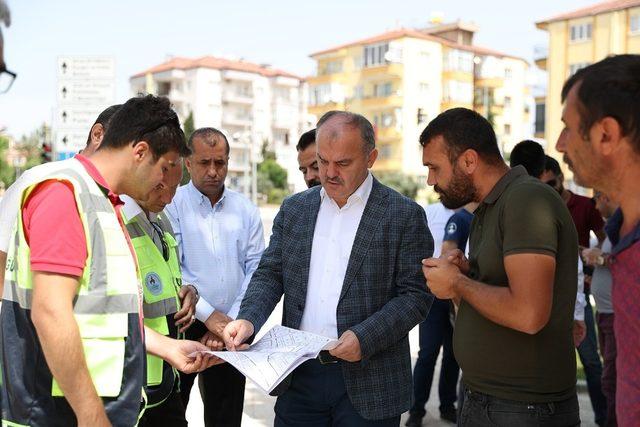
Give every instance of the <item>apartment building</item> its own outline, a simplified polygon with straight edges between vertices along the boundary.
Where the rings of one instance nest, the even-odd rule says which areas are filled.
[[[251,171],[261,159],[261,149],[264,143],[276,153],[277,161],[287,169],[289,182],[293,190],[305,189],[304,181],[299,175],[295,145],[300,134],[312,126],[307,116],[307,91],[304,79],[293,74],[264,65],[251,63],[246,61],[206,56],[194,59],[176,57],[134,75],[129,79],[132,94],[145,93],[166,96],[170,99],[182,122],[192,113],[195,127],[214,127],[223,131],[229,140],[231,148],[228,179],[228,187],[250,194],[251,184]]]
[[[547,141],[548,149],[554,156],[559,157],[555,149],[555,143],[562,129],[561,114],[562,114],[561,91],[564,82],[579,69],[613,54],[631,53],[640,54],[640,0],[616,0],[598,3],[591,6],[568,12],[537,22],[536,27],[549,33],[548,48],[537,50],[536,65],[547,72],[548,80],[544,106],[544,136]]]
[[[374,168],[379,171],[402,172],[416,176],[427,175],[421,159],[421,148],[418,143],[420,133],[429,121],[442,111],[458,106],[472,108],[484,115],[494,124],[502,149],[507,152],[523,138],[531,136],[530,107],[533,103],[527,85],[528,63],[523,59],[474,45],[473,37],[478,28],[474,25],[457,22],[420,29],[401,28],[311,54],[316,63],[316,75],[307,79],[309,86],[309,112],[318,117],[328,110],[344,109],[359,113],[370,119],[376,128],[379,156]]]

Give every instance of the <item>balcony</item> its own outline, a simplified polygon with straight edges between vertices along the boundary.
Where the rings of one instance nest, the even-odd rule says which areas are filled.
[[[248,127],[252,126],[253,122],[253,117],[249,115],[240,115],[227,113],[223,113],[222,117],[222,121],[223,125],[228,125],[242,127]]]
[[[223,102],[249,105],[253,104],[255,100],[252,93],[240,93],[232,91],[224,91],[222,95],[222,100]]]
[[[480,76],[475,78],[474,85],[477,87],[486,87],[494,89],[502,87],[504,84],[504,78],[495,76],[491,77],[492,76]]]
[[[536,66],[543,70],[547,70],[547,61],[549,53],[549,49],[548,45],[538,45],[534,47],[534,51],[533,56]]]

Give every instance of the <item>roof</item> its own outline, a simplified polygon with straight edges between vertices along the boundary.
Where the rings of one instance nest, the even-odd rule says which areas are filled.
[[[142,77],[149,73],[153,74],[176,69],[185,70],[199,68],[206,68],[222,70],[229,70],[260,74],[266,77],[288,77],[303,81],[303,78],[282,70],[272,68],[241,60],[233,60],[209,56],[204,56],[196,59],[180,57],[173,58],[165,62],[133,75],[131,78]]]
[[[640,6],[640,0],[612,0],[606,1],[572,11],[564,13],[536,22],[536,26],[541,29],[546,29],[547,24],[558,21],[587,17],[609,12],[630,8],[636,6]]]
[[[506,57],[528,62],[523,58],[507,54],[490,49],[474,45],[466,45],[455,43],[438,36],[424,33],[418,30],[406,28],[399,29],[385,32],[372,37],[362,39],[341,45],[317,52],[311,54],[310,57],[314,57],[333,52],[342,49],[355,46],[378,43],[408,37],[431,41],[445,45],[452,48],[473,52],[482,55],[487,55],[496,56],[501,58]]]

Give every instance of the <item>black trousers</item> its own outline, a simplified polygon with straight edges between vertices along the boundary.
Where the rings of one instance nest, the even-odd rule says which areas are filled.
[[[188,425],[185,416],[185,405],[183,404],[181,396],[176,387],[165,401],[161,405],[146,409],[138,425],[141,427],[154,427],[158,426],[169,427],[187,427]]]
[[[576,394],[565,401],[544,403],[531,403],[506,400],[465,389],[464,399],[458,420],[458,427],[509,427],[513,426],[524,427],[578,427],[580,423],[578,400]]]
[[[189,397],[194,380],[198,376],[198,383],[201,396],[204,406],[204,419],[206,427],[240,427],[242,418],[245,386],[245,377],[230,364],[224,363],[210,368],[198,374],[186,374],[180,373],[181,391],[182,401],[186,409],[189,401]],[[186,332],[186,338],[198,341],[207,331],[206,325],[197,320]]]

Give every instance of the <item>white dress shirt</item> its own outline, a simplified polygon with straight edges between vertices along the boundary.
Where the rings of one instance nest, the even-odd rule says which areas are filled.
[[[321,202],[316,222],[312,246],[305,308],[299,329],[332,338],[338,338],[336,311],[357,230],[373,185],[373,176],[369,173],[366,179],[360,186],[348,199],[343,207],[339,208],[335,201],[328,196],[323,188],[320,192]]]
[[[195,285],[201,297],[196,306],[196,317],[203,322],[216,310],[223,312],[234,319],[237,315],[248,284],[254,271],[257,267],[264,248],[263,229],[258,208],[241,194],[225,188],[222,196],[215,206],[190,182],[178,189],[171,203],[164,210],[171,223],[179,248],[183,282]]]

